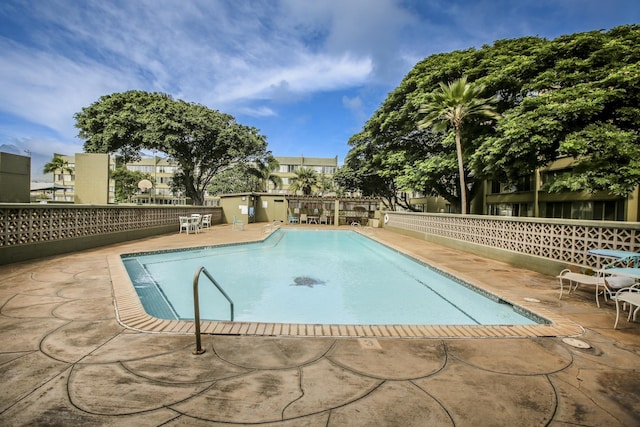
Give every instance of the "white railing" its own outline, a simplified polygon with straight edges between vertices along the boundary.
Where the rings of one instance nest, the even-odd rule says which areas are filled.
[[[588,253],[588,249],[601,248],[640,252],[640,223],[584,221],[574,220],[463,215],[414,213],[400,212],[385,212],[385,227],[395,228],[495,248],[572,264],[598,266],[601,261]]]

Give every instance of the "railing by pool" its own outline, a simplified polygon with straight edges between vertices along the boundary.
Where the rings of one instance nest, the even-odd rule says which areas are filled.
[[[198,288],[200,275],[204,274],[210,281],[226,299],[230,305],[230,321],[234,321],[234,303],[228,295],[212,276],[204,266],[195,271],[193,282],[193,293],[195,324],[196,348],[193,352],[194,355],[198,355],[203,354],[206,350],[202,348],[201,341],[200,318],[199,293]]]

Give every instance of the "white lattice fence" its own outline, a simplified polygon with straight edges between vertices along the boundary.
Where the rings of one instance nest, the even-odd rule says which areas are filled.
[[[218,223],[221,219],[221,210],[217,208],[194,207],[94,207],[54,206],[28,206],[0,207],[0,216],[2,227],[0,231],[0,247],[14,246],[18,245],[100,235],[165,226],[175,224],[178,230],[178,215],[189,215],[194,212],[213,214],[212,223]]]
[[[591,222],[517,218],[451,215],[437,215],[418,213],[409,213],[387,212],[386,217],[386,226],[442,237],[549,259],[569,263],[584,265],[597,265],[599,261],[596,257],[589,255],[587,251],[593,248],[601,248],[632,251],[636,252],[640,251],[640,225],[629,223],[616,224]]]

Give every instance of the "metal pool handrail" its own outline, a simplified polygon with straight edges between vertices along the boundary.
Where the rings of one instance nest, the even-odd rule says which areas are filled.
[[[193,352],[194,355],[203,354],[206,350],[202,348],[201,344],[200,321],[199,298],[198,290],[199,278],[202,272],[210,280],[227,300],[230,304],[230,320],[234,321],[234,303],[226,293],[206,269],[203,265],[196,272],[194,276],[193,285],[194,304],[195,322],[196,348]]]

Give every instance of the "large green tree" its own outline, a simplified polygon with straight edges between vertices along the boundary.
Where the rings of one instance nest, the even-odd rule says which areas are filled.
[[[386,187],[440,195],[455,205],[462,203],[448,188],[457,174],[454,139],[448,134],[435,135],[441,144],[416,131],[418,123],[423,117],[418,111],[440,87],[440,83],[453,81],[466,74],[472,82],[486,86],[483,96],[497,96],[496,108],[503,118],[494,126],[482,126],[482,120],[471,121],[464,126],[461,133],[465,180],[472,196],[485,178],[514,183],[559,157],[570,156],[575,159],[574,173],[559,177],[548,190],[603,191],[623,197],[640,183],[640,107],[637,101],[640,97],[640,26],[630,25],[607,30],[563,36],[553,40],[531,37],[497,41],[492,45],[430,56],[419,62],[391,93],[365,125],[364,129],[350,140],[352,147],[345,161],[352,174],[351,182],[367,183],[374,179],[373,171],[377,172],[378,181],[393,180]],[[350,167],[349,159],[356,159],[357,167]],[[413,146],[402,141],[415,140]]]
[[[334,175],[334,179],[340,188],[350,192],[360,192],[364,195],[380,197],[386,209],[394,210],[398,207],[411,210],[412,208],[406,194],[403,190],[411,186],[406,183],[401,182],[402,171],[405,167],[404,159],[399,159],[400,153],[399,146],[407,140],[403,140],[396,144],[376,144],[366,130],[351,137],[348,144],[352,147],[345,159],[344,165]],[[409,143],[408,148],[403,154],[408,154],[412,149]]]
[[[269,190],[269,184],[272,183],[275,189],[282,187],[282,179],[273,172],[279,170],[279,164],[270,152],[262,159],[257,159],[252,163],[238,163],[215,175],[208,188],[209,193],[217,195],[222,194],[250,192],[265,192]]]
[[[486,98],[482,96],[485,89],[484,85],[474,85],[467,82],[467,78],[464,76],[446,85],[440,82],[440,90],[432,92],[426,104],[422,105],[419,112],[426,115],[418,124],[419,129],[434,126],[434,129],[443,130],[450,126],[454,129],[456,152],[460,185],[461,213],[467,214],[467,188],[465,182],[465,175],[462,145],[462,127],[465,122],[474,117],[499,118],[493,105],[498,101],[494,98]]]
[[[244,193],[256,191],[261,187],[260,181],[250,170],[251,166],[243,163],[234,165],[215,175],[207,189],[210,194],[216,195],[236,193]]]
[[[173,99],[167,94],[138,91],[129,91],[105,96],[75,115],[79,137],[85,140],[84,148],[86,152],[116,153],[126,161],[138,159],[142,149],[157,150],[179,165],[179,170],[175,173],[172,183],[174,190],[181,190],[197,205],[203,205],[205,190],[215,175],[232,164],[250,162],[263,157],[267,148],[266,138],[255,128],[238,124],[232,116],[201,105]]]
[[[640,184],[640,103],[640,26],[635,25],[616,28],[608,32],[595,31],[562,37],[542,45],[530,56],[529,61],[536,63],[537,72],[532,74],[522,83],[519,102],[513,104],[499,124],[495,135],[487,139],[477,152],[473,161],[485,168],[485,173],[511,181],[524,174],[530,174],[536,169],[559,157],[569,156],[575,159],[573,173],[564,175],[555,181],[549,190],[600,191],[623,197]]]

